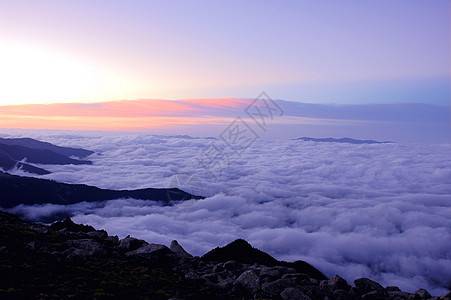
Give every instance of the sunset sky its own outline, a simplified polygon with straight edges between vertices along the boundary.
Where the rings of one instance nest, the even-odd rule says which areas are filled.
[[[0,105],[63,102],[89,102],[142,99],[172,99],[225,97],[254,98],[264,89],[276,99],[317,103],[386,103],[415,102],[449,105],[450,91],[450,1],[304,1],[41,1],[1,0],[0,5]]]

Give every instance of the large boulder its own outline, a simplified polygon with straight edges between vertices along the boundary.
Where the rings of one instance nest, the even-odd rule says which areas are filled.
[[[280,295],[280,297],[284,300],[311,300],[311,298],[304,294],[300,289],[293,287],[289,287],[285,289],[284,289]]]
[[[168,261],[163,258],[168,258],[172,255],[173,256],[174,254],[167,246],[159,244],[147,244],[147,245],[132,251],[125,253],[126,256],[131,258],[144,259],[151,263],[165,263]]]
[[[388,298],[390,296],[388,292],[384,289],[378,289],[373,291],[372,291],[363,295],[362,294],[362,299],[367,300],[384,300]]]
[[[329,297],[330,298],[332,294],[329,290],[318,286],[312,285],[307,285],[303,286],[297,286],[303,293],[312,299],[325,299],[325,297]]]
[[[361,278],[354,280],[355,289],[354,289],[357,294],[361,296],[362,295],[378,290],[383,290],[384,288],[378,283],[367,278]]]
[[[240,294],[252,295],[254,294],[259,290],[260,280],[259,276],[253,271],[252,270],[248,270],[244,272],[236,279],[236,280],[233,286],[233,292]]]
[[[62,252],[63,256],[70,260],[73,259],[85,259],[89,257],[104,257],[107,253],[107,252],[103,245],[99,242],[95,240],[91,239],[78,239],[76,240],[70,240],[66,241],[64,245],[68,248]]]
[[[260,276],[263,277],[267,277],[272,279],[281,278],[283,275],[291,273],[296,273],[296,269],[282,266],[276,266],[274,267],[264,267],[261,269]]]
[[[115,248],[118,250],[125,252],[133,251],[144,246],[148,244],[146,241],[135,238],[128,236],[126,238],[122,239],[119,241],[119,245]]]
[[[317,284],[317,282],[315,279],[311,278],[305,274],[299,273],[287,273],[282,276],[282,279],[292,278],[296,280],[296,284],[299,285],[311,285],[313,281],[313,283]]]
[[[261,288],[263,293],[268,296],[271,297],[278,297],[282,291],[289,287],[294,287],[296,284],[296,279],[292,278],[286,278],[284,279],[280,279],[267,283],[262,284]]]
[[[170,245],[169,249],[173,252],[179,256],[184,257],[192,257],[192,255],[185,251],[183,247],[175,240],[173,240]]]
[[[149,254],[152,254],[156,252],[162,252],[171,253],[171,252],[167,246],[159,244],[155,244],[151,243],[153,244],[148,244],[141,247],[135,250],[127,252],[125,256],[132,256],[136,255],[141,256],[145,256]]]
[[[345,291],[349,291],[351,287],[348,284],[345,279],[344,279],[337,275],[335,275],[331,277],[328,282],[328,285],[334,290],[340,289]]]
[[[225,262],[223,266],[225,270],[229,271],[233,271],[238,270],[241,268],[241,264],[238,261],[232,260]]]

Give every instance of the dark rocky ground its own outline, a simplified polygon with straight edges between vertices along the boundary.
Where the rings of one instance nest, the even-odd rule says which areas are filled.
[[[269,255],[254,248],[243,240],[237,240],[222,248],[216,248],[201,257],[192,257],[174,240],[169,247],[129,237],[120,240],[115,236],[109,236],[104,230],[96,230],[92,227],[73,223],[70,219],[47,226],[28,223],[11,214],[0,212],[0,299],[111,299],[282,299],[451,299],[451,293],[438,297],[432,297],[426,290],[420,289],[412,294],[401,291],[396,287],[384,287],[373,281],[364,278],[356,279],[352,285],[336,275],[328,279],[319,271],[310,265],[301,261],[290,263],[278,261]]]

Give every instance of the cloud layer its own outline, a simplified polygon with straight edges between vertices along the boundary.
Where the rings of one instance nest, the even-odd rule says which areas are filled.
[[[207,199],[163,207],[140,200],[122,199],[107,202],[101,205],[82,203],[70,206],[49,205],[33,207],[19,207],[14,210],[35,218],[66,211],[73,212],[75,222],[87,223],[123,237],[129,234],[153,242],[169,244],[175,238],[192,254],[200,255],[214,247],[242,238],[279,259],[288,260],[304,259],[328,275],[339,274],[350,280],[360,277],[368,277],[387,285],[397,285],[410,292],[422,286],[437,294],[442,293],[451,286],[451,215],[451,145],[427,145],[391,144],[360,145],[279,140],[257,140],[240,156],[233,152],[219,139],[142,135],[85,135],[61,133],[35,132],[33,137],[60,145],[85,148],[97,152],[88,158],[93,161],[93,166],[45,166],[54,173],[42,177],[70,183],[84,183],[104,188],[125,189],[155,187],[167,187],[177,182],[188,191],[200,191]],[[199,162],[205,160],[212,145],[228,154],[228,159],[221,161],[229,167],[221,173],[207,173]]]

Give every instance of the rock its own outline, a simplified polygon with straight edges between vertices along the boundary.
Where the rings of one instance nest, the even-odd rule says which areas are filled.
[[[260,282],[260,278],[259,277],[255,272],[251,270],[248,270],[244,272],[235,280],[233,287],[233,292],[235,292],[249,294],[253,295],[254,294],[258,291]]]
[[[327,280],[321,280],[319,284],[319,286],[325,288],[329,287],[329,281]]]
[[[246,263],[250,264],[257,263],[270,266],[277,265],[278,261],[272,257],[268,254],[257,249],[252,247],[248,242],[242,239],[238,239],[223,247],[218,247],[210,251],[201,257],[206,260],[220,262],[224,262],[234,260],[238,261],[242,263]]]
[[[208,273],[210,274],[205,274],[201,276],[204,279],[213,283],[217,283],[218,281],[218,275],[214,273]]]
[[[71,217],[67,217],[64,221],[59,221],[54,223],[49,226],[52,230],[59,231],[63,231],[61,230],[65,229],[65,231],[76,232],[85,232],[85,233],[89,232],[96,231],[92,226],[74,223],[70,218]]]
[[[230,271],[232,270],[236,270],[240,268],[241,266],[241,264],[237,261],[232,260],[230,261],[225,262],[223,266],[224,268],[225,269]]]
[[[263,293],[271,297],[279,296],[282,291],[289,287],[294,287],[296,284],[296,279],[292,278],[289,278],[285,279],[280,279],[267,283],[262,284],[261,288]]]
[[[404,299],[408,299],[410,295],[409,293],[400,291],[387,291],[390,298],[391,299],[396,299],[400,300]]]
[[[119,244],[116,248],[125,252],[127,252],[135,250],[142,247],[143,246],[148,244],[146,241],[135,238],[128,236],[127,237],[119,241]]]
[[[383,300],[387,299],[389,295],[387,291],[384,289],[378,289],[373,291],[372,291],[363,295],[362,294],[362,299],[367,300]]]
[[[216,265],[215,265],[213,269],[213,272],[218,273],[223,272],[225,270],[223,265],[224,264],[220,263]]]
[[[234,280],[230,278],[226,278],[226,279],[219,280],[217,284],[218,287],[225,290],[231,290],[234,284],[235,280]]]
[[[65,242],[65,246],[70,247],[65,252],[73,255],[82,257],[82,258],[86,256],[103,256],[107,254],[107,251],[105,250],[103,245],[99,242],[95,240],[91,239],[79,239],[75,240],[69,240]],[[84,251],[73,251],[70,249],[75,249],[82,250]]]
[[[259,275],[262,277],[268,277],[273,279],[280,278],[285,274],[290,273],[296,273],[296,271],[294,268],[290,268],[282,266],[276,266],[274,267],[263,267],[261,270]]]
[[[427,299],[433,297],[424,289],[421,288],[417,290],[412,294],[418,295],[420,298],[421,299]]]
[[[62,252],[62,254],[65,258],[67,260],[79,260],[77,259],[84,260],[88,258],[93,256],[93,252],[83,249],[74,248],[70,248]],[[103,254],[103,253],[99,253],[98,256],[104,255]]]
[[[352,299],[348,292],[344,290],[339,289],[335,289],[337,290],[334,290],[332,295],[334,300],[350,300]]]
[[[125,253],[125,256],[133,258],[138,260],[145,259],[149,263],[153,264],[154,263],[164,264],[171,263],[176,263],[179,259],[179,257],[174,257],[176,256],[169,248],[164,245],[158,244],[147,244],[147,245],[132,251]]]
[[[451,292],[449,292],[439,297],[440,300],[451,300]]]
[[[402,291],[398,288],[400,287],[394,286],[388,286],[384,289],[389,292],[392,291]]]
[[[32,241],[26,245],[26,248],[32,251],[42,251],[44,247],[44,243],[43,243],[39,241]],[[47,248],[44,249],[47,250]]]
[[[1,246],[0,249],[0,254],[8,254],[9,252],[7,247],[5,246]]]
[[[262,277],[268,277],[272,279],[279,278],[280,278],[281,274],[280,273],[276,268],[270,267],[264,267],[260,269],[260,274],[258,274]]]
[[[64,245],[67,249],[58,254],[69,260],[80,259],[84,260],[89,257],[97,257],[101,258],[106,256],[108,252],[107,252],[102,244],[92,239],[79,239],[75,240],[69,240],[64,243]]]
[[[159,244],[148,244],[144,246],[132,251],[126,253],[125,255],[128,256],[136,256],[134,255],[145,257],[152,255],[158,252],[162,252],[169,253],[171,252],[167,246]]]
[[[185,251],[183,247],[175,240],[173,240],[170,245],[169,249],[173,252],[177,254],[178,256],[183,257],[192,257],[192,255]]]
[[[310,285],[319,285],[319,284],[318,280],[314,278],[310,278],[309,281],[310,281]]]
[[[333,291],[334,290],[340,289],[345,291],[349,291],[351,287],[348,284],[344,279],[337,275],[335,275],[329,279],[328,284],[328,285],[332,287]]]
[[[103,239],[107,237],[108,235],[106,231],[104,230],[100,230],[96,231],[92,231],[87,233],[87,235],[94,238]]]
[[[285,279],[292,278],[296,280],[296,284],[303,285],[301,284],[311,285],[312,281],[311,283],[312,277],[311,279],[308,275],[301,273],[287,273],[282,276],[282,279]],[[314,278],[313,280],[317,283],[317,282]]]
[[[311,298],[306,295],[300,290],[297,288],[292,287],[288,287],[281,292],[280,297],[284,300],[311,300]]]
[[[106,241],[111,243],[116,244],[119,242],[119,239],[117,235],[115,236],[107,236],[105,239]]]
[[[194,272],[190,272],[186,273],[184,277],[187,279],[194,280],[202,279],[202,277]]]
[[[310,285],[311,286],[297,286],[304,294],[313,299],[323,299],[326,297],[331,295],[331,292],[329,292],[329,289],[319,287]]]
[[[39,233],[41,233],[45,234],[49,232],[49,227],[41,225],[37,225],[33,224],[34,225],[31,225],[30,229],[31,229]]]
[[[378,283],[367,278],[359,278],[354,281],[355,288],[356,288],[358,295],[363,295],[371,292],[376,290],[383,289],[383,287]]]

